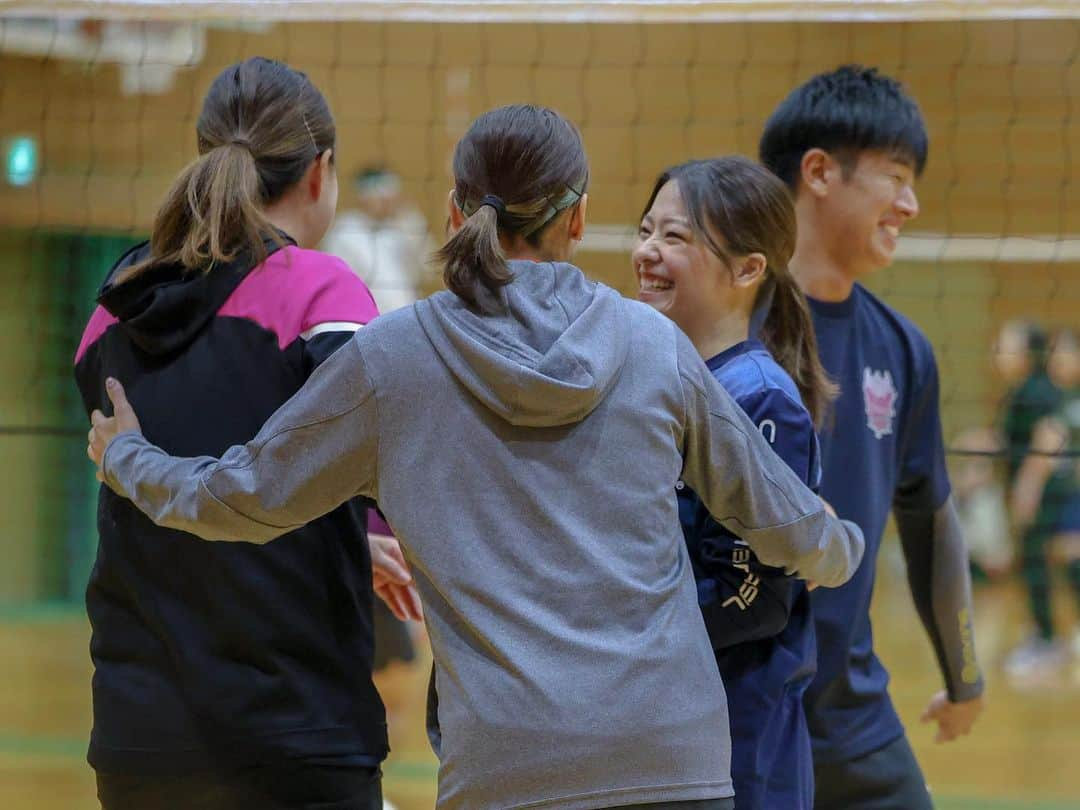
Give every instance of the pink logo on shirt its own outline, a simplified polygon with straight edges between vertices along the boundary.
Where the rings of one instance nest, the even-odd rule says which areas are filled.
[[[898,394],[889,370],[875,371],[866,366],[863,377],[863,394],[868,426],[878,440],[892,433],[895,414],[895,405]]]

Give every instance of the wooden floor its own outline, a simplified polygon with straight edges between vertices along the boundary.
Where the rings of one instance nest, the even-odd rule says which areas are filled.
[[[898,573],[884,561],[874,611],[879,651],[893,674],[892,692],[941,809],[951,810],[1061,810],[1080,807],[1080,667],[1052,682],[1026,686],[1008,685],[1000,673],[1000,657],[1024,632],[1025,610],[1015,587],[982,588],[977,595],[977,641],[989,674],[989,708],[974,736],[947,746],[934,745],[930,728],[918,724],[918,714],[938,686],[929,648]],[[84,761],[85,741],[90,722],[89,694],[88,627],[77,611],[35,611],[0,618],[0,658],[4,663],[0,677],[0,807],[4,810],[89,810],[96,807],[92,773]],[[392,755],[385,768],[385,794],[401,810],[419,810],[433,805],[435,766],[422,726],[427,666],[426,661],[395,676],[386,692],[391,707]]]

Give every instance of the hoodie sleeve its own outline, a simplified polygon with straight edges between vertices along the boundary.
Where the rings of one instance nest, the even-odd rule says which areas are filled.
[[[773,450],[749,418],[709,372],[687,337],[677,330],[677,356],[686,410],[683,439],[684,468],[682,478],[699,496],[716,521],[748,543],[759,560],[825,586],[838,587],[851,577],[861,561],[865,542],[857,525],[829,516],[820,500]]]
[[[290,400],[275,412],[251,442],[229,448],[221,458],[173,458],[135,432],[122,434],[108,445],[102,466],[106,483],[120,495],[131,500],[158,525],[190,532],[205,539],[263,543],[320,517],[354,496],[375,497],[378,431],[376,398],[357,340],[352,340],[326,360]]]

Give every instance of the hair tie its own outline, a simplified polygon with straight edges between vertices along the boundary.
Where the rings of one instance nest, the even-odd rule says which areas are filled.
[[[501,198],[493,194],[486,194],[481,200],[477,208],[478,209],[485,206],[492,206],[496,211],[498,217],[506,215],[506,207]]]
[[[228,143],[232,145],[237,145],[253,153],[252,143],[245,137],[237,136],[229,139]]]

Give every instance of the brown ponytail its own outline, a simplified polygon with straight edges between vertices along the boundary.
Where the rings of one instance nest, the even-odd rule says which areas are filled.
[[[334,147],[336,135],[334,122],[325,99],[305,75],[277,61],[256,57],[226,68],[210,85],[196,127],[199,157],[186,167],[174,182],[155,216],[148,258],[125,271],[120,280],[126,280],[159,263],[179,264],[188,271],[208,271],[217,263],[229,262],[242,252],[249,252],[255,264],[266,257],[265,239],[282,240],[263,214],[264,207],[278,199],[303,176],[306,170],[321,153]]]
[[[519,237],[538,248],[546,229],[560,212],[576,205],[584,194],[588,176],[588,166],[580,135],[573,125],[553,110],[531,105],[511,105],[491,110],[476,119],[456,147],[454,152],[455,202],[468,219],[435,255],[444,264],[444,280],[448,289],[474,308],[483,308],[482,297],[494,294],[513,279],[499,238],[500,234]]]
[[[760,339],[780,366],[791,376],[816,427],[822,426],[830,404],[839,394],[838,386],[831,381],[820,361],[811,315],[805,298],[785,264],[780,273],[774,268],[766,283],[772,287],[772,299],[760,333]],[[767,292],[764,285],[758,292],[759,302]]]
[[[493,294],[512,279],[498,235],[498,213],[492,206],[481,206],[435,255],[444,265],[444,281],[448,289],[472,306],[477,307],[481,306],[478,294],[482,288]]]
[[[759,336],[776,361],[792,378],[816,427],[821,427],[831,401],[837,396],[838,388],[829,378],[819,359],[815,332],[806,299],[791,274],[788,265],[795,248],[796,222],[793,200],[788,189],[777,177],[758,164],[744,157],[730,156],[709,160],[689,161],[660,174],[644,211],[648,212],[661,188],[669,181],[676,181],[694,231],[713,252],[727,263],[734,256],[760,253],[766,257],[767,278],[758,291],[755,308],[769,306]]]

